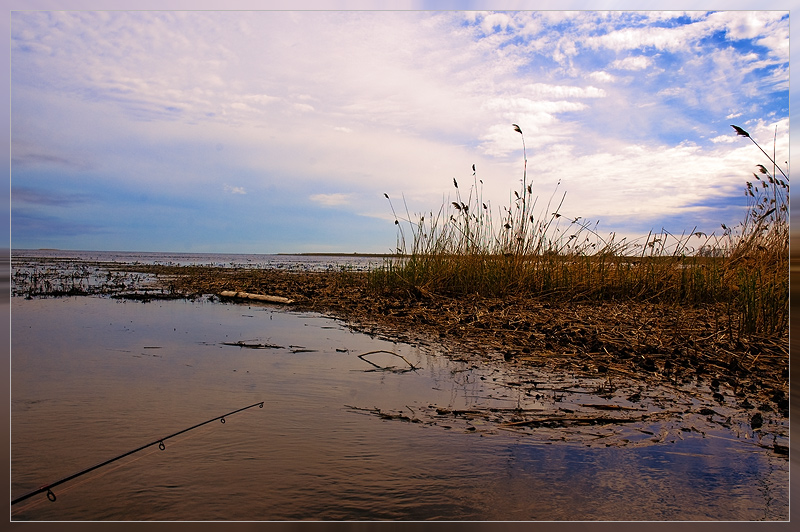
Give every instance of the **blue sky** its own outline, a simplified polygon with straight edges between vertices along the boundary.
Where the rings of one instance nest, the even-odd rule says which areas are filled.
[[[395,245],[396,227],[385,193],[402,209],[404,197],[411,215],[437,209],[453,197],[453,178],[471,184],[473,163],[494,211],[507,205],[522,176],[522,143],[510,124],[519,124],[525,135],[529,174],[542,206],[556,190],[567,194],[560,213],[599,222],[598,231],[635,239],[653,231],[721,233],[720,224],[734,225],[743,218],[744,185],[763,158],[749,140],[736,136],[729,124],[741,125],[770,152],[776,127],[778,161],[789,159],[789,4],[761,4],[758,11],[631,12],[624,1],[596,5],[620,11],[426,11],[453,7],[446,3],[406,4],[403,11],[179,11],[200,4],[154,3],[177,11],[61,11],[70,7],[125,7],[122,3],[41,2],[11,7],[41,10],[10,13],[10,231],[12,248],[264,253],[285,252],[390,252]],[[349,2],[330,6],[361,9],[375,5]],[[558,6],[587,8],[561,1]]]

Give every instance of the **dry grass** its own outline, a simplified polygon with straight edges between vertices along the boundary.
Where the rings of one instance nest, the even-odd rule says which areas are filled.
[[[649,234],[637,242],[616,239],[614,234],[602,237],[594,224],[580,218],[568,220],[558,212],[565,196],[555,191],[544,205],[538,206],[524,168],[521,189],[513,193],[512,201],[496,218],[482,196],[482,184],[473,166],[472,182],[465,193],[454,178],[455,200],[424,216],[399,218],[387,194],[398,228],[397,250],[402,259],[389,259],[372,273],[372,288],[381,291],[406,291],[416,297],[435,295],[459,296],[555,298],[563,300],[635,300],[681,305],[711,304],[725,309],[721,318],[727,320],[730,337],[784,335],[788,331],[789,287],[789,179],[780,167],[743,129],[733,126],[737,134],[750,139],[768,158],[772,169],[761,164],[744,191],[750,201],[745,219],[733,229],[722,225],[723,235],[707,235],[694,231],[675,236],[665,231]],[[701,246],[689,247],[690,237],[705,239]]]

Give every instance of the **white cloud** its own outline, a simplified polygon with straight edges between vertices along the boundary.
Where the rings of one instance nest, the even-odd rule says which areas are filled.
[[[606,91],[592,86],[584,87],[560,85],[553,85],[541,83],[537,83],[524,86],[522,92],[528,95],[532,98],[601,98],[606,96]]]
[[[782,24],[781,20],[789,11],[773,11],[769,10],[755,11],[736,11],[726,11],[714,13],[709,16],[709,26],[716,28],[724,28],[730,38],[737,39],[759,39],[765,42],[779,42],[771,40],[771,36],[777,32],[779,37],[784,38],[788,37],[788,24]],[[776,50],[784,48],[785,44],[779,44]]]
[[[610,68],[613,68],[623,70],[642,70],[648,68],[652,62],[652,58],[645,56],[631,56],[623,59],[617,60],[611,63]]]
[[[736,194],[743,184],[742,177],[736,173],[735,167],[742,163],[743,152],[734,152],[736,155],[704,150],[696,146],[682,145],[676,147],[634,145],[625,147],[618,152],[604,152],[582,156],[572,156],[562,180],[564,189],[568,191],[565,216],[581,215],[601,219],[620,219],[633,216],[651,220],[669,218],[696,206],[706,198]],[[537,166],[539,158],[533,156],[529,162],[529,168]],[[725,165],[720,165],[720,158],[724,159]]]
[[[651,26],[621,28],[604,34],[586,37],[583,41],[586,46],[593,49],[604,48],[618,52],[644,49],[651,47],[658,51],[675,51],[687,50],[696,45],[701,39],[710,37],[719,32],[725,32],[730,39],[759,39],[760,43],[770,47],[773,55],[780,56],[784,61],[788,56],[788,21],[780,20],[789,12],[785,11],[722,11],[709,14],[698,12],[652,12],[638,13],[654,21],[672,19],[681,15],[692,17],[692,23],[667,28]],[[778,38],[772,39],[777,34]]]
[[[610,83],[615,81],[616,77],[604,71],[595,71],[586,75],[591,79],[600,82]]]
[[[225,183],[224,187],[224,191],[231,194],[241,195],[245,195],[247,194],[246,190],[242,187],[235,186],[231,186]]]
[[[494,28],[498,27],[502,30],[505,30],[512,22],[511,18],[507,15],[503,13],[492,13],[484,17],[481,23],[481,27],[486,34],[493,33]]]
[[[685,89],[678,87],[671,87],[658,91],[657,95],[664,97],[670,97],[677,96],[681,94],[685,93]]]
[[[553,115],[553,114],[574,111],[578,111],[586,109],[586,105],[581,102],[537,100],[521,97],[505,97],[503,98],[493,98],[487,101],[485,105],[486,109],[494,111],[498,110],[510,112],[509,116],[517,115],[520,113],[529,113]]]
[[[309,199],[314,202],[328,207],[346,205],[350,203],[351,199],[351,195],[342,193],[330,193],[328,194],[315,194],[310,196]]]

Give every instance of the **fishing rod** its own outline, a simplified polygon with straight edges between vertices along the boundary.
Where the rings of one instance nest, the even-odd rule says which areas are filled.
[[[57,481],[40,487],[11,501],[11,506],[42,492],[47,492],[47,498],[52,502],[56,501],[56,495],[53,493],[52,488],[95,470],[99,468],[145,449],[154,445],[158,445],[159,449],[163,451],[166,447],[164,441],[202,426],[217,420],[224,424],[226,417],[234,414],[257,406],[263,408],[264,403],[263,401],[230,412],[213,418],[157,440],[110,459],[104,461],[81,471],[68,476]]]

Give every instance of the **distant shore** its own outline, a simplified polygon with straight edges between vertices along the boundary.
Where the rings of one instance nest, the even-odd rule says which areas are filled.
[[[289,252],[267,253],[238,253],[216,252],[184,251],[171,251],[167,252],[153,251],[127,250],[86,250],[55,248],[48,248],[11,248],[10,251],[13,255],[16,252],[46,252],[83,253],[87,252],[114,253],[128,253],[132,254],[139,253],[157,253],[197,255],[211,254],[228,255],[261,255],[294,256],[325,257],[323,256],[340,257],[357,256],[361,257],[392,258],[399,257],[402,255],[387,253],[359,252]]]
[[[343,252],[304,252],[300,253],[276,253],[277,256],[297,256],[320,257],[324,257],[328,256],[333,257],[348,257],[352,256],[382,258],[399,258],[403,255],[383,253],[367,253],[353,252],[349,253]]]

